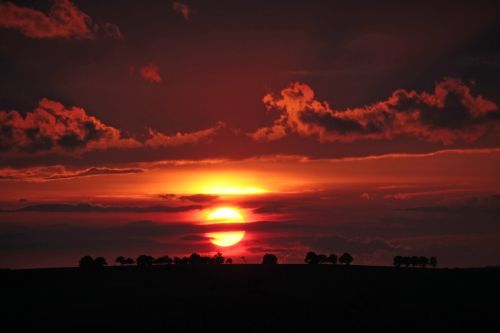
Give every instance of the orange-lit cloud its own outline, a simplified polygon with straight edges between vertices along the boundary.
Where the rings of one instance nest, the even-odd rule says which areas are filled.
[[[24,36],[40,39],[48,38],[85,39],[94,39],[99,28],[102,28],[105,35],[112,38],[122,39],[123,37],[119,29],[116,25],[109,23],[104,23],[101,27],[93,23],[91,17],[77,8],[76,5],[69,0],[54,0],[47,14],[43,12],[31,8],[18,6],[10,2],[0,3],[0,28],[13,29],[20,31]]]
[[[169,135],[161,133],[151,129],[149,129],[149,138],[145,141],[144,145],[150,147],[156,148],[165,147],[171,147],[188,144],[192,144],[204,141],[208,141],[213,136],[217,133],[217,131],[224,127],[225,123],[220,122],[212,127],[203,130],[192,132],[184,133],[178,132],[173,135]]]
[[[19,169],[9,168],[4,168],[0,169],[0,180],[17,180],[38,182],[63,179],[69,179],[83,177],[87,177],[105,175],[123,175],[143,172],[146,170],[139,168],[127,168],[93,167],[75,170],[67,170],[65,166],[61,165],[54,165],[56,166],[23,168]]]
[[[140,146],[138,142],[134,139],[122,137],[120,130],[107,125],[95,117],[88,115],[84,109],[76,107],[67,108],[61,103],[44,98],[39,103],[38,107],[24,117],[18,111],[0,111],[0,151],[9,152],[24,152],[31,153],[52,151],[57,152],[82,152],[94,150],[113,148],[128,148]]]
[[[39,103],[37,108],[23,116],[18,111],[0,111],[0,151],[7,153],[22,153],[26,154],[37,153],[80,154],[91,151],[115,148],[126,149],[145,147],[171,147],[207,141],[219,130],[224,127],[224,123],[219,122],[213,127],[199,131],[180,133],[169,135],[150,129],[148,137],[143,142],[131,137],[124,137],[119,129],[108,125],[95,117],[88,115],[83,108],[75,107],[67,108],[61,103],[44,98]]]
[[[191,19],[191,9],[189,5],[179,2],[175,1],[172,3],[172,7],[173,11],[181,15],[186,21],[190,21]]]
[[[276,110],[281,113],[272,126],[261,128],[250,134],[253,139],[259,141],[271,141],[280,139],[293,133],[303,136],[317,137],[320,142],[348,142],[373,139],[390,139],[400,136],[411,136],[433,142],[440,142],[446,145],[459,141],[472,142],[492,130],[497,130],[500,117],[500,113],[496,104],[480,96],[473,96],[469,87],[458,79],[447,78],[437,83],[433,93],[397,90],[386,100],[363,107],[340,110],[332,109],[328,103],[317,100],[311,87],[303,83],[295,83],[281,91],[280,96],[269,94],[262,98],[267,110]]]

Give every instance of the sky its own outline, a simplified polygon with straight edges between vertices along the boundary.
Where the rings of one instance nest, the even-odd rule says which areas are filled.
[[[15,1],[0,1],[0,263],[0,267],[19,268],[75,266],[83,255],[105,256],[110,264],[119,255],[185,256],[193,252],[210,255],[219,251],[237,263],[259,263],[265,253],[274,253],[281,263],[302,263],[307,251],[329,254],[351,253],[356,264],[391,265],[394,255],[436,256],[442,267],[470,267],[500,265],[500,42],[500,4],[494,0],[457,3],[446,1],[206,1],[135,1],[61,0]],[[244,237],[235,245],[224,247],[213,244],[213,235],[244,231]],[[224,206],[238,212],[239,219],[215,221],[208,216]]]

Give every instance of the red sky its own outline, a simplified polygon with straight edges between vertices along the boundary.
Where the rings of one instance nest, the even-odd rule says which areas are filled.
[[[281,262],[300,263],[308,250],[326,253],[352,252],[356,263],[388,265],[395,254],[437,256],[444,267],[497,265],[500,261],[500,173],[500,81],[498,4],[484,0],[464,5],[432,2],[386,2],[341,4],[325,1],[302,2],[150,1],[135,3],[57,0],[53,1],[6,1],[0,4],[0,188],[0,267],[37,267],[74,265],[82,255],[135,256],[146,252],[155,256],[221,252],[240,261],[258,262],[265,252],[276,253]],[[246,231],[244,240],[231,248],[217,248],[205,234],[221,227],[206,224],[207,212],[226,205],[240,210],[247,223],[234,226]]]

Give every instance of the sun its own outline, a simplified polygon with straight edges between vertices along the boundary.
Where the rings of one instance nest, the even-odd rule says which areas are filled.
[[[211,223],[240,223],[245,222],[245,218],[243,216],[236,208],[228,207],[222,207],[216,209],[212,211],[207,215],[206,220]],[[232,231],[228,232],[219,232],[207,233],[207,236],[213,244],[218,246],[225,247],[231,246],[236,244],[242,240],[245,234],[245,231]]]

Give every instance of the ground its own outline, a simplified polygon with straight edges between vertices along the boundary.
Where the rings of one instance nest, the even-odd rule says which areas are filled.
[[[8,305],[3,311],[4,323],[22,329],[39,330],[45,328],[68,331],[98,331],[227,332],[337,332],[370,331],[378,328],[387,331],[409,332],[436,331],[446,332],[467,329],[477,331],[500,331],[500,319],[497,312],[500,307],[500,268],[470,269],[437,269],[315,265],[278,265],[274,266],[252,265],[187,265],[145,268],[129,267],[108,267],[99,270],[87,271],[78,268],[23,270],[5,270],[0,272],[3,281],[1,291],[3,303]]]

